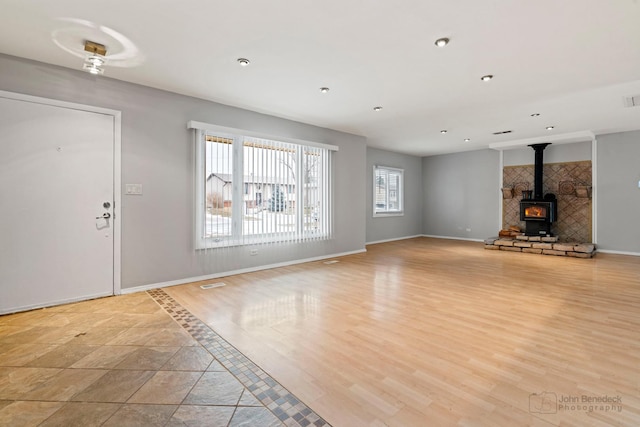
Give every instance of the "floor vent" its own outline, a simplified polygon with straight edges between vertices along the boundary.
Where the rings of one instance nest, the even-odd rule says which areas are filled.
[[[226,284],[222,282],[217,282],[219,283],[214,283],[202,285],[199,287],[202,289],[209,289],[221,287],[226,286]]]
[[[330,261],[325,261],[324,264],[328,265],[337,263],[340,261],[336,260],[328,260]]]

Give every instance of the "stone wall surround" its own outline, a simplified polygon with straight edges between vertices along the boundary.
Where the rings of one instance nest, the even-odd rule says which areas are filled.
[[[562,242],[590,242],[592,231],[592,203],[589,192],[592,185],[592,161],[578,161],[577,162],[555,163],[545,163],[543,170],[543,194],[552,193],[556,194],[558,207],[558,220],[552,224],[552,231]],[[503,188],[511,188],[513,192],[513,198],[503,198],[503,230],[513,225],[518,226],[524,231],[526,222],[520,220],[520,202],[523,190],[533,190],[534,170],[534,165],[519,165],[517,166],[505,166],[503,170]]]
[[[596,252],[596,248],[594,244],[590,243],[559,242],[558,236],[532,236],[518,235],[514,239],[493,237],[485,240],[485,249],[492,250],[499,250],[547,255],[564,256],[578,258],[592,258]]]

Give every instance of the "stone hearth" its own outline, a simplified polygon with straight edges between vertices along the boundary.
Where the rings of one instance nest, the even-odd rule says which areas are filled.
[[[519,235],[514,238],[503,238],[495,237],[484,240],[486,250],[498,250],[548,255],[563,256],[579,258],[592,258],[596,252],[595,244],[586,243],[558,242],[558,236],[531,236]]]

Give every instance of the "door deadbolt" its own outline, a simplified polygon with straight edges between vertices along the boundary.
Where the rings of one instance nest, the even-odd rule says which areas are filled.
[[[109,209],[111,206],[110,202],[107,201],[103,203],[103,206],[105,209]]]

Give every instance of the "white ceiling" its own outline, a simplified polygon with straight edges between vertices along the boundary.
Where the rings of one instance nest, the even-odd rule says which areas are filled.
[[[624,96],[640,95],[640,2],[636,0],[397,0],[106,0],[0,0],[0,52],[80,70],[85,38],[108,46],[105,77],[115,78],[329,128],[366,136],[370,146],[418,155],[428,155],[478,149],[501,142],[590,131],[599,134],[640,128],[640,107],[624,108]],[[437,48],[433,42],[441,36],[452,39],[446,48]],[[249,58],[252,64],[243,68],[236,63],[239,57]],[[490,83],[479,80],[486,73],[496,76]],[[496,137],[492,132],[512,130],[511,134]],[[318,88],[328,86],[331,92],[322,95]],[[383,111],[373,112],[374,106],[383,106]]]

